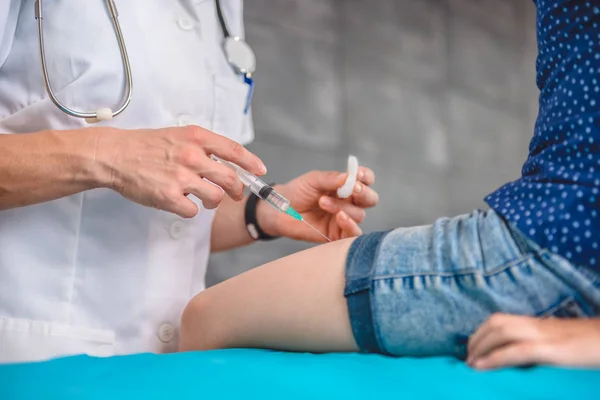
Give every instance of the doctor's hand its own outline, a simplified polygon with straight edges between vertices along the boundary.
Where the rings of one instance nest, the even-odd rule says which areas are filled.
[[[333,172],[313,171],[303,175],[283,185],[276,185],[275,189],[290,200],[291,206],[303,216],[305,220],[332,240],[336,240],[360,235],[362,231],[358,226],[364,219],[366,214],[365,209],[373,207],[379,202],[379,196],[370,186],[375,182],[375,176],[372,170],[361,166],[358,171],[357,180],[352,195],[346,199],[337,198],[336,192],[344,183],[347,177],[347,173]],[[325,242],[325,239],[311,229],[307,225],[273,209],[263,202],[259,202],[257,213],[258,222],[263,230],[268,234],[274,236],[282,236],[298,240],[313,242]]]
[[[467,362],[475,368],[484,370],[505,367],[538,364],[545,364],[574,367],[600,368],[600,318],[590,319],[559,319],[555,318],[545,319],[523,316],[499,314],[495,314],[482,324],[469,340]]]
[[[210,209],[217,207],[223,198],[223,189],[233,200],[241,200],[243,196],[243,184],[232,170],[208,158],[213,154],[239,165],[257,175],[264,175],[267,171],[261,160],[238,143],[197,126],[187,126],[149,130],[121,130],[110,128],[98,128],[95,138],[95,164],[100,166],[100,178],[101,186],[110,188],[118,192],[126,198],[140,204],[177,214],[187,219],[197,214],[198,208],[194,202],[186,197],[189,193],[202,200],[204,207]]]

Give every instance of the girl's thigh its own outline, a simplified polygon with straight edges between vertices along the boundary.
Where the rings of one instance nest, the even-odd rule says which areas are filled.
[[[182,319],[181,350],[244,347],[319,352],[337,351],[344,352],[357,351],[350,325],[346,300],[344,296],[346,255],[353,239],[346,239],[306,250],[258,267],[208,289],[196,296],[188,305]]]
[[[593,285],[589,275],[560,257],[538,247],[504,222],[496,213],[476,211],[468,215],[439,219],[433,225],[377,232],[316,247],[281,259],[257,268],[209,289],[195,297],[184,312],[182,323],[181,350],[230,347],[253,347],[312,352],[358,351],[407,356],[448,355],[464,357],[468,338],[483,321],[496,312],[526,315],[570,317],[597,315],[600,311],[600,284]]]
[[[600,310],[600,293],[583,270],[531,242],[492,211],[476,211],[471,214],[439,219],[433,225],[398,229],[385,233],[365,235],[357,239],[348,252],[346,291],[350,318],[357,344],[361,350],[403,356],[434,356],[444,355],[464,357],[469,337],[483,321],[495,312],[539,316],[575,317],[596,315]]]

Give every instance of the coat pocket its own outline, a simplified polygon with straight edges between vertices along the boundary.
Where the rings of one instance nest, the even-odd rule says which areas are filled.
[[[244,145],[248,143],[252,140],[254,135],[253,130],[249,116],[244,113],[249,90],[248,85],[244,83],[236,77],[215,75],[214,80],[214,95],[215,101],[212,125],[212,131]]]

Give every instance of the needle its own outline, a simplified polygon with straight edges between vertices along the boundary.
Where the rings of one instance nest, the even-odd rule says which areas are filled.
[[[309,223],[303,218],[302,221],[306,224],[316,232],[324,238],[329,242],[331,242],[331,239],[330,239],[322,233]]]

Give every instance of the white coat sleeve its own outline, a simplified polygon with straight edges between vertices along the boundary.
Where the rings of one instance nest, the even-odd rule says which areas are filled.
[[[21,0],[0,0],[0,68],[1,68],[10,52],[12,45],[17,24],[19,11],[21,3]],[[34,17],[33,8],[31,11],[32,18]]]

